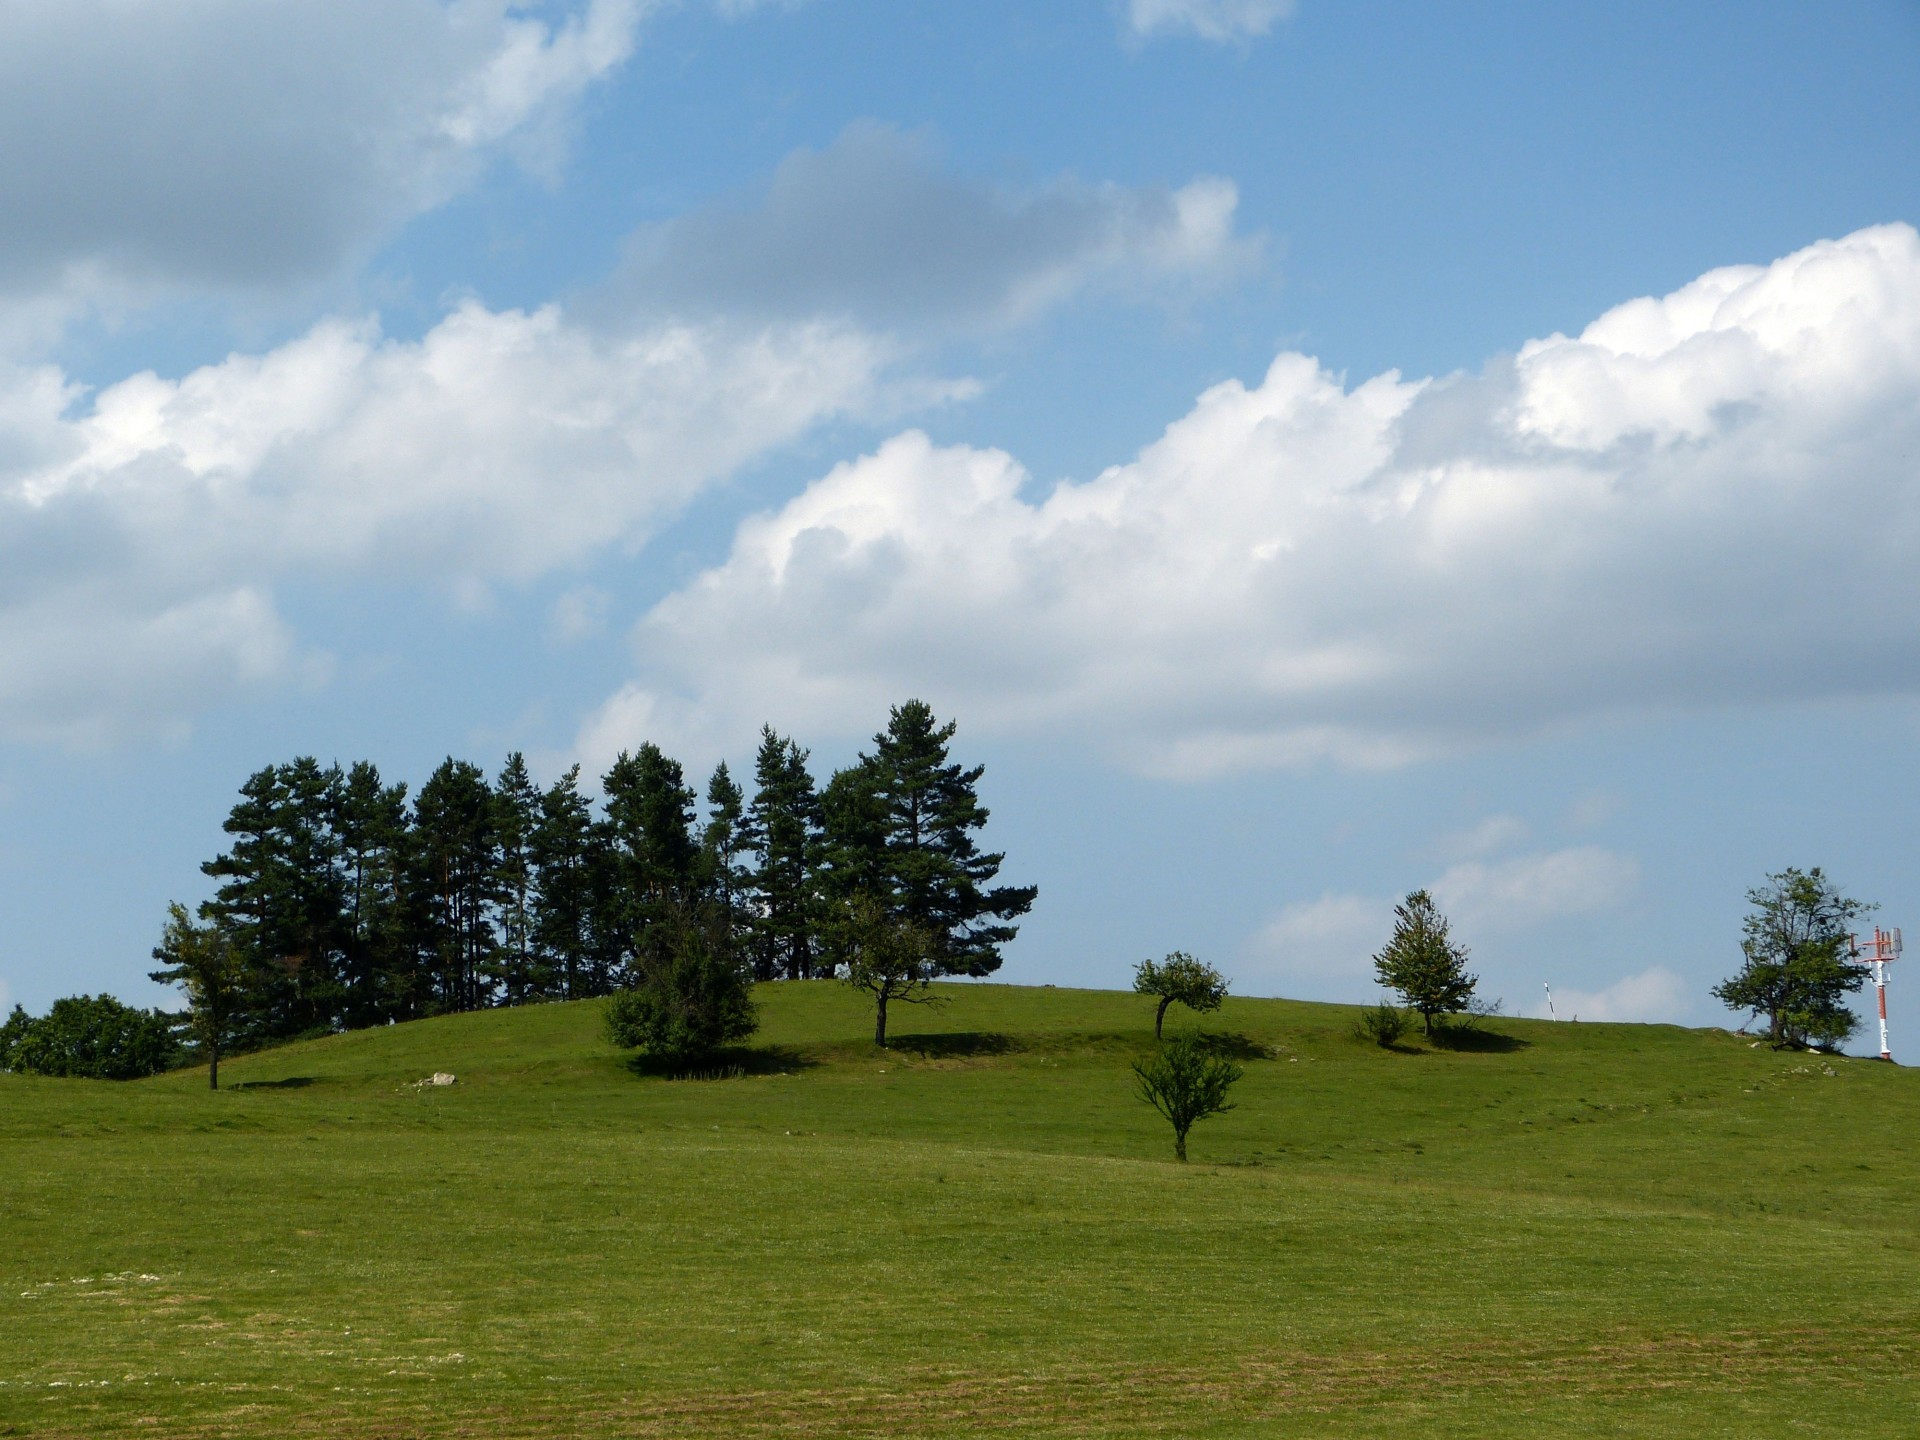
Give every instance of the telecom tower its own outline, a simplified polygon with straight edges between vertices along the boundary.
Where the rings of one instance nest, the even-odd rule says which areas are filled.
[[[1876,926],[1871,943],[1863,950],[1858,937],[1851,937],[1850,960],[1870,968],[1877,993],[1881,1059],[1891,1061],[1889,1045],[1886,999],[1886,966],[1902,954],[1901,930],[1884,931]]]

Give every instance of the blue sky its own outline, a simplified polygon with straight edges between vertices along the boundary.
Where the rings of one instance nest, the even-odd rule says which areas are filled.
[[[311,752],[417,781],[450,751],[489,766],[521,748],[545,776],[652,738],[696,768],[746,760],[763,719],[840,764],[908,694],[959,720],[1013,877],[1042,887],[1006,979],[1118,985],[1141,955],[1193,949],[1251,992],[1362,1000],[1393,898],[1431,884],[1508,1009],[1603,1017],[1722,1023],[1706,987],[1735,967],[1743,892],[1774,868],[1819,864],[1901,924],[1920,863],[1909,829],[1920,682],[1920,6],[1327,4],[1320,0],[1063,0],[1055,5],[431,1],[28,3],[0,17],[0,896],[0,991],[33,1007],[81,989],[157,999],[143,974],[167,899],[197,899],[236,785],[257,766]],[[1895,975],[1895,1041],[1920,1022]]]

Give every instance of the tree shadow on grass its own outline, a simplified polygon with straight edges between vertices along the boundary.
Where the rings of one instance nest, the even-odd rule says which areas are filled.
[[[709,1081],[743,1078],[750,1076],[791,1075],[817,1067],[820,1062],[790,1047],[776,1045],[759,1047],[727,1047],[703,1057],[636,1055],[627,1060],[628,1070],[637,1076],[670,1080]]]
[[[236,1082],[229,1082],[224,1088],[235,1091],[270,1089],[291,1089],[304,1088],[318,1083],[317,1077],[297,1076],[273,1080],[263,1080]]]
[[[912,1054],[923,1059],[967,1058],[1010,1054],[1020,1048],[1011,1038],[1003,1034],[988,1032],[955,1032],[951,1033],[893,1035],[888,1038],[887,1050]]]
[[[1219,1032],[1202,1030],[1195,1033],[1200,1042],[1209,1053],[1230,1060],[1244,1062],[1277,1058],[1274,1048],[1236,1032]]]
[[[1531,1042],[1483,1028],[1475,1024],[1456,1021],[1436,1024],[1430,1042],[1434,1048],[1467,1053],[1511,1053],[1531,1047]]]

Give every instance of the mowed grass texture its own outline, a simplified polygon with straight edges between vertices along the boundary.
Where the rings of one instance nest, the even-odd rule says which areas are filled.
[[[1777,1054],[1724,1032],[1494,1020],[1482,1049],[1389,1053],[1351,1039],[1347,1008],[1239,999],[1205,1022],[1248,1054],[1237,1110],[1195,1129],[1191,1166],[1173,1164],[1167,1126],[1132,1095],[1128,1062],[1151,1047],[1151,1002],[1107,992],[955,985],[942,1009],[901,1011],[895,1051],[870,1046],[870,1015],[843,986],[765,986],[759,1053],[728,1079],[672,1080],[638,1074],[602,1038],[597,1004],[557,1005],[436,1020],[284,1048],[222,1065],[231,1089],[210,1095],[201,1071],[130,1085],[0,1078],[0,1434],[290,1436],[1075,1435],[1098,1436],[1908,1436],[1920,1432],[1920,1083],[1892,1065]],[[460,1076],[447,1090],[411,1087],[436,1069]]]

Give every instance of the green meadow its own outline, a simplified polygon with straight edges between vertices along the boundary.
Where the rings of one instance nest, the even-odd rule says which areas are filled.
[[[0,1434],[218,1436],[1909,1436],[1920,1430],[1920,1082],[1881,1062],[1777,1053],[1720,1030],[1491,1020],[1473,1049],[1383,1051],[1352,1038],[1352,1008],[1236,998],[1204,1021],[1248,1056],[1235,1110],[1194,1129],[1191,1165],[1174,1163],[1169,1127],[1133,1096],[1129,1062],[1151,1048],[1152,1001],[1122,993],[946,984],[944,1007],[897,1011],[895,1048],[876,1051],[861,997],[824,981],[763,987],[756,1048],[703,1080],[641,1074],[603,1039],[597,1002],[479,1012],[298,1044],[224,1062],[219,1094],[194,1070],[129,1084],[0,1076]],[[447,1089],[413,1086],[434,1070],[459,1076]]]

